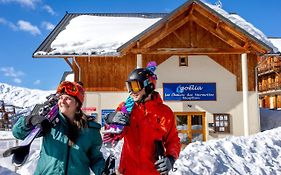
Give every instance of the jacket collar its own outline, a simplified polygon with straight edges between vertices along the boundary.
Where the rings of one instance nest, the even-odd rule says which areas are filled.
[[[67,120],[65,116],[60,112],[62,111],[59,111],[59,114],[60,120],[63,124],[67,125]]]
[[[159,93],[155,91],[151,94],[151,99],[147,101],[143,102],[145,103],[139,103],[141,104],[136,103],[136,106],[143,106],[143,105],[147,107],[150,106],[156,105],[158,104],[162,104],[163,102],[163,101]]]

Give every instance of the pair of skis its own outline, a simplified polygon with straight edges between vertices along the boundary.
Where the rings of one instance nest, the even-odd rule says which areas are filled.
[[[41,134],[42,128],[35,126],[27,136],[18,146],[12,147],[8,149],[3,153],[3,157],[7,157],[11,155],[13,155],[12,159],[12,163],[16,166],[19,167],[23,165],[27,159],[30,151],[30,147],[35,138]],[[51,94],[51,95],[47,97],[46,96],[47,100],[40,109],[38,114],[37,115],[45,116],[50,122],[53,122],[56,117],[58,113],[58,106],[57,104],[58,100],[58,96],[55,94]]]

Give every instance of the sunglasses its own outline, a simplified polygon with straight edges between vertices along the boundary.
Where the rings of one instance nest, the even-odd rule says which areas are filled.
[[[69,95],[73,96],[77,96],[79,93],[79,89],[77,84],[72,82],[66,81],[65,81],[59,85],[57,89],[57,92],[60,93],[64,92]]]

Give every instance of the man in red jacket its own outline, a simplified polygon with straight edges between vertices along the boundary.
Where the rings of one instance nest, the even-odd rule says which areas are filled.
[[[178,158],[180,150],[180,141],[175,124],[175,120],[173,112],[168,106],[164,104],[158,92],[154,91],[156,83],[156,76],[153,71],[147,68],[139,68],[132,71],[126,83],[131,99],[133,99],[133,105],[129,106],[131,108],[129,117],[122,112],[122,106],[128,108],[128,104],[124,103],[118,107],[119,112],[114,115],[110,115],[106,120],[108,124],[112,123],[126,125],[122,132],[122,137],[124,138],[124,142],[121,155],[119,168],[118,169],[119,173],[126,175],[152,175],[167,174],[173,167],[174,162]],[[161,143],[160,147],[163,146],[163,155],[157,157],[157,149],[155,144],[156,142]]]

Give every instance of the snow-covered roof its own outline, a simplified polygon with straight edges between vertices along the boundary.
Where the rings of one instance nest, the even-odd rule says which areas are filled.
[[[278,50],[278,52],[281,52],[281,37],[276,37],[272,38],[274,37],[269,37],[269,39]]]
[[[89,55],[94,53],[95,54],[109,54],[116,53],[116,49],[130,39],[138,34],[157,21],[162,18],[151,18],[129,17],[111,17],[95,16],[83,15],[75,18],[70,21],[65,30],[62,31],[52,43],[51,46],[54,50],[49,54],[66,53],[75,53],[79,54],[86,53]],[[79,33],[79,36],[74,34]]]
[[[276,53],[277,49],[266,36],[265,34],[248,22],[238,15],[236,14],[232,14],[225,11],[218,6],[216,5],[212,5],[202,0],[189,0],[181,6],[176,9],[152,26],[148,28],[145,32],[143,32],[129,41],[119,48],[117,49],[120,50],[126,47],[130,42],[136,41],[146,32],[152,30],[158,24],[163,23],[164,21],[169,19],[169,17],[176,13],[180,8],[190,4],[193,2],[200,4],[205,7],[209,10],[213,12],[223,20],[231,24],[242,32],[246,34],[246,35],[262,45],[263,47],[270,48]]]
[[[42,55],[113,55],[117,54],[116,49],[129,40],[159,20],[167,14],[161,13],[150,13],[136,14],[133,13],[129,14],[108,14],[104,15],[98,14],[87,14],[81,15],[75,14],[76,16],[72,18],[62,31],[59,32],[50,45],[51,49],[46,52],[46,51],[38,49],[34,54],[35,56]]]
[[[60,55],[118,55],[118,51],[123,48],[129,43],[141,37],[145,32],[150,30],[154,27],[167,19],[167,17],[175,13],[181,6],[168,15],[164,14],[156,16],[147,17],[146,15],[130,16],[99,15],[91,14],[77,15],[65,21],[61,25],[59,30],[55,28],[54,31],[58,33],[52,36],[53,38],[46,39],[34,53],[33,56],[37,57],[51,55],[55,56]],[[200,4],[220,17],[225,21],[232,25],[267,49],[272,48],[274,52],[279,51],[264,34],[250,23],[246,21],[238,15],[234,14],[230,14],[217,6],[206,3],[199,0],[191,0],[185,3],[190,3],[195,2]],[[49,49],[40,49],[43,45],[47,45]],[[48,44],[44,44],[44,42],[50,42]]]
[[[238,15],[236,14],[232,14],[225,11],[221,8],[218,6],[205,3],[207,5],[212,9],[224,17],[225,17],[225,19],[230,21],[239,27],[247,33],[253,36],[258,40],[269,46],[273,49],[274,52],[277,52],[278,50],[272,43],[264,33],[258,29],[253,25]]]

